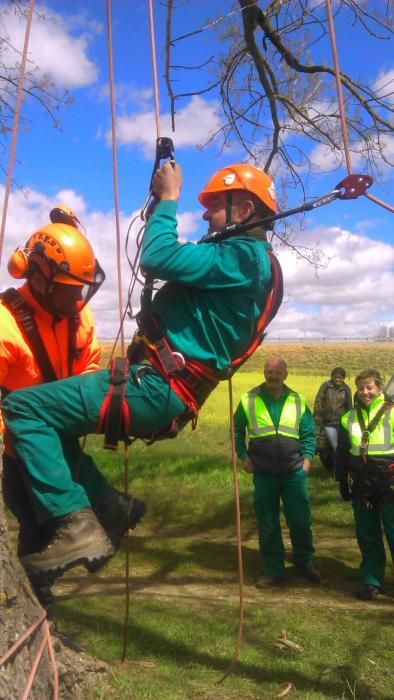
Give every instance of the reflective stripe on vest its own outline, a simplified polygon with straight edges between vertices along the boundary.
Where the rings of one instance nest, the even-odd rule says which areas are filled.
[[[393,453],[394,449],[392,441],[392,435],[394,416],[392,411],[388,410],[381,418],[377,426],[370,434],[368,446],[368,455],[383,455]],[[356,409],[352,409],[342,417],[342,425],[348,433],[350,442],[350,453],[354,456],[359,456],[361,443],[362,429],[358,421]],[[364,408],[361,408],[364,418],[366,427],[370,423],[380,408],[385,399],[381,396],[371,404],[369,415]]]
[[[305,398],[301,395],[293,392],[288,395],[283,406],[279,424],[276,429],[274,425],[266,405],[259,393],[259,387],[245,394],[240,398],[247,418],[247,429],[249,439],[258,438],[277,434],[296,439],[299,439],[299,430],[301,418],[305,411],[306,405]]]

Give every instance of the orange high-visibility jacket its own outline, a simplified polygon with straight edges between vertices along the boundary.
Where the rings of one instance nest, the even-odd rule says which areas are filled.
[[[39,367],[12,313],[0,300],[0,386],[7,391],[11,391],[42,383],[44,381]],[[59,379],[69,376],[69,361],[68,357],[69,341],[69,328],[68,319],[61,319],[55,323],[52,315],[43,309],[33,297],[27,282],[18,289],[27,303],[34,309],[37,326],[55,373]],[[85,306],[80,313],[80,323],[77,329],[76,340],[77,357],[73,359],[71,375],[75,375],[99,369],[100,348],[95,333],[93,318],[89,309]]]

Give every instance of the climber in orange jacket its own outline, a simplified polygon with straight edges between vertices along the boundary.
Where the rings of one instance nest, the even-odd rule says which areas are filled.
[[[18,248],[11,256],[8,267],[11,276],[18,279],[26,278],[24,284],[16,289],[11,288],[0,294],[0,385],[2,397],[15,390],[99,369],[100,348],[96,337],[92,314],[86,304],[100,286],[105,277],[86,238],[77,227],[78,221],[73,213],[60,205],[51,211],[51,223],[39,229],[28,240],[24,248]],[[107,541],[109,555],[119,545],[121,536],[126,530],[135,526],[145,512],[145,505],[136,498],[122,494],[110,486],[90,457],[81,450],[78,437],[69,437],[62,444],[65,457],[70,466],[73,479],[86,494],[104,531],[103,536]],[[30,503],[28,491],[24,486],[24,465],[15,457],[9,437],[5,432],[2,481],[4,501],[20,522],[17,551],[19,557],[40,550],[52,535],[47,526],[39,525]],[[42,604],[47,604],[50,599],[49,590],[51,581],[39,582],[31,581]]]

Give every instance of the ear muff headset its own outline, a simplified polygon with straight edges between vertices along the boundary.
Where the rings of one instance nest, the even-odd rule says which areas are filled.
[[[17,248],[10,256],[7,267],[9,273],[13,278],[18,279],[27,278],[33,267],[39,267],[44,276],[49,279],[51,276],[51,265],[52,261],[46,257],[44,246],[39,242],[34,244],[33,249],[25,248]]]
[[[29,257],[32,252],[24,248],[17,248],[11,255],[8,262],[7,268],[9,273],[13,278],[17,279],[21,279],[26,277],[28,272],[29,264]]]
[[[8,262],[7,268],[9,273],[14,279],[19,280],[27,277],[31,260],[30,260],[31,253],[38,253],[40,256],[40,268],[43,265],[45,260],[44,247],[39,244],[35,244],[33,248],[29,249],[26,244],[25,248],[20,247],[15,249]],[[49,213],[49,218],[53,224],[66,224],[74,228],[78,229],[78,224],[81,223],[72,210],[62,204],[57,204]],[[43,271],[47,278],[50,271]]]
[[[34,273],[39,273],[41,279],[45,280],[47,286],[45,291],[38,288],[36,275],[34,278],[35,290],[44,296],[49,294],[52,283],[83,287],[82,298],[84,303],[94,295],[105,279],[105,275],[94,255],[92,247],[77,225],[78,220],[74,213],[66,207],[60,205],[51,210],[50,215],[51,223],[42,227],[30,236],[24,247],[17,248],[12,254],[8,263],[8,270],[11,276],[16,279],[29,278],[32,282]]]

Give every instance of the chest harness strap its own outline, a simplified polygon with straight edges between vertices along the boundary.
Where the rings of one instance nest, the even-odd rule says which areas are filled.
[[[281,267],[276,257],[271,251],[267,251],[271,264],[271,288],[263,311],[257,323],[255,333],[249,345],[243,354],[234,360],[224,372],[213,371],[209,366],[194,359],[185,359],[180,353],[173,351],[163,334],[152,311],[140,315],[138,321],[139,327],[127,352],[129,364],[149,364],[160,374],[185,405],[185,411],[175,418],[170,427],[151,436],[150,443],[157,439],[175,437],[188,421],[192,420],[192,428],[195,427],[199,409],[221,380],[230,378],[235,372],[251,355],[263,340],[265,328],[278,312],[283,296],[283,281]],[[107,417],[112,414],[114,396],[112,374],[111,375],[111,389],[105,400],[101,411],[98,432],[103,432],[103,424],[113,420]],[[128,433],[124,432],[125,421],[121,422],[119,418],[113,422],[120,427],[113,441],[109,442],[106,434],[105,447],[116,449],[118,440],[127,439]],[[126,383],[127,375],[126,370],[122,381]]]
[[[371,421],[367,426],[360,406],[356,407],[357,416],[361,429],[361,441],[359,449],[360,458],[365,463],[368,457],[368,451],[370,436],[377,426],[382,416],[391,409],[393,405],[392,403],[384,402]]]

